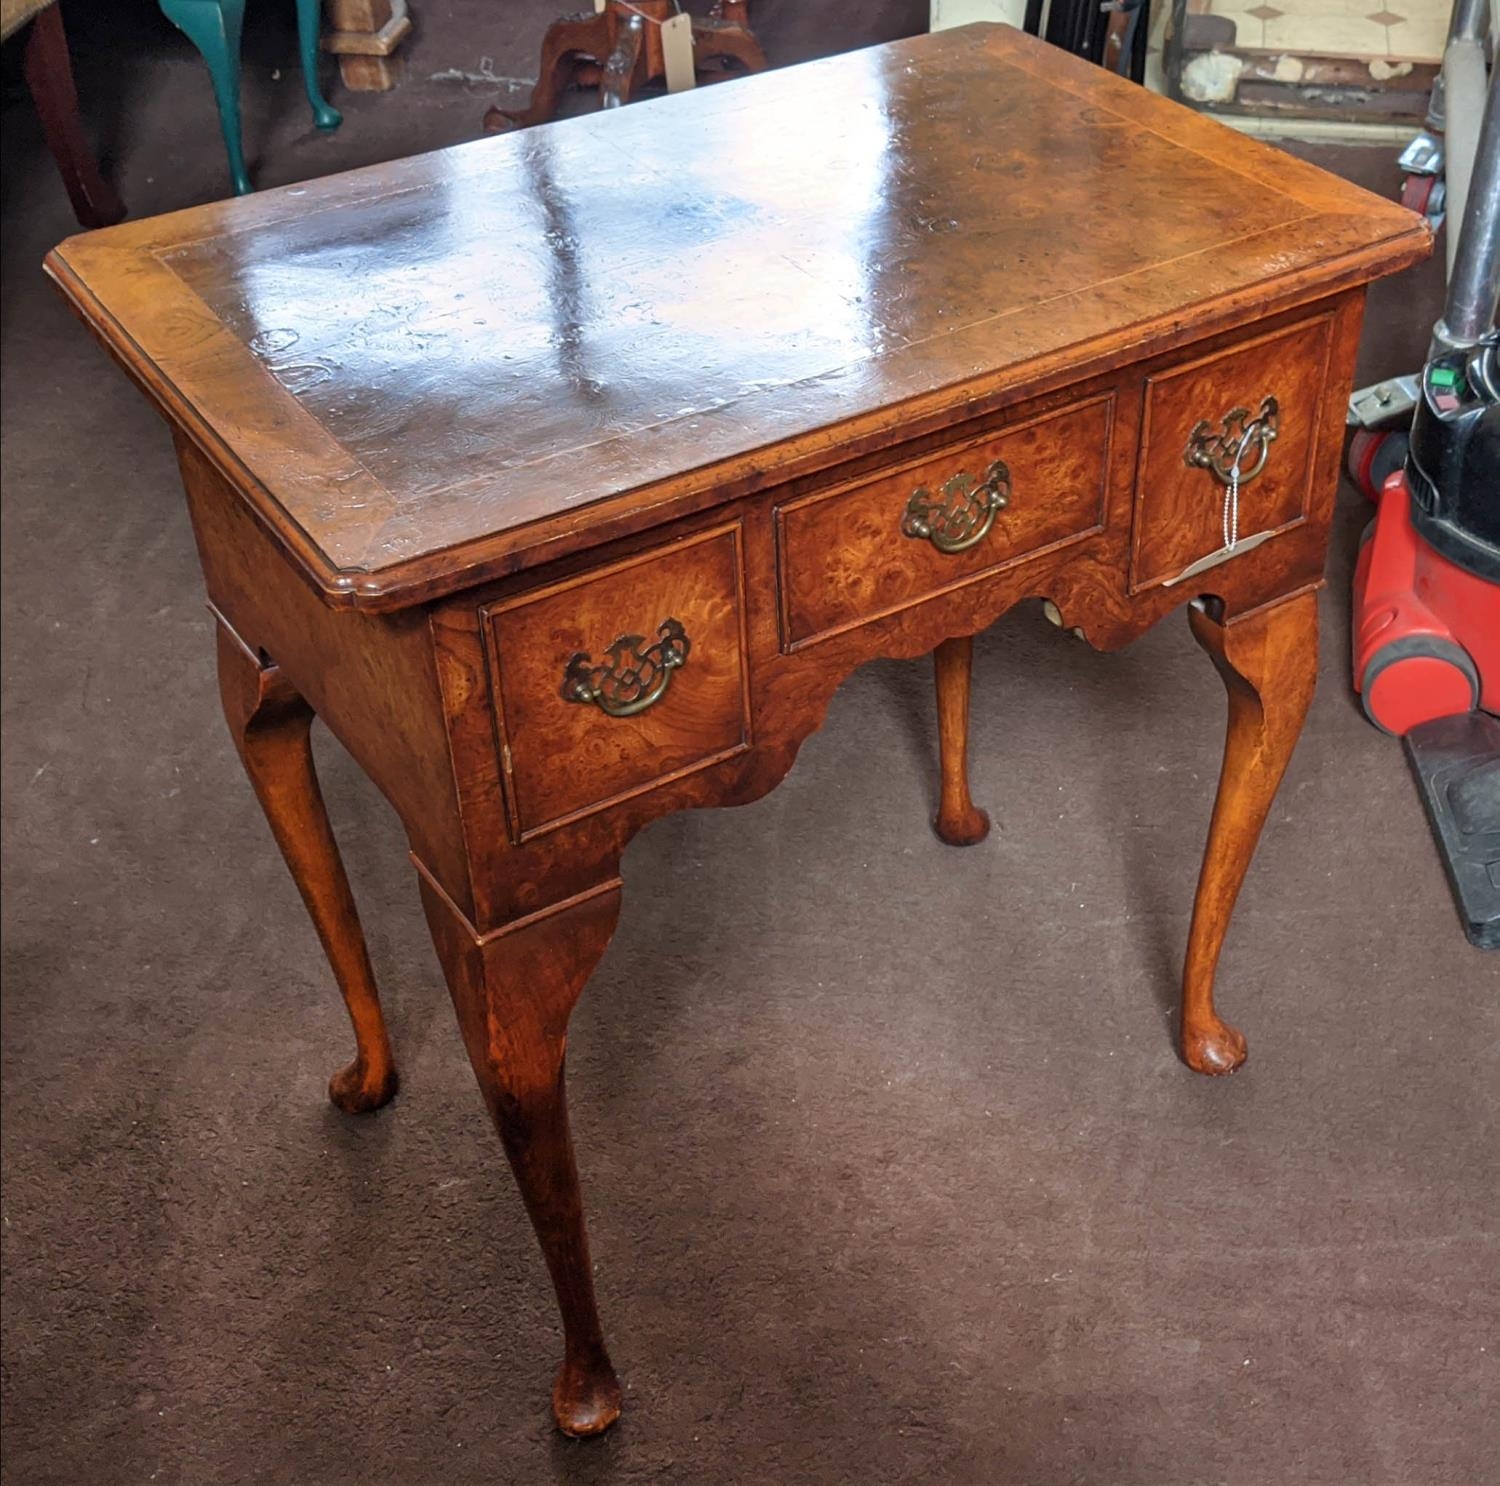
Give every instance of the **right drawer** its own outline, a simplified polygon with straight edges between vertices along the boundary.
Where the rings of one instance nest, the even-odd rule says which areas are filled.
[[[1189,566],[1225,548],[1227,527],[1240,543],[1299,524],[1307,516],[1332,339],[1333,315],[1326,314],[1149,376],[1145,389],[1133,533],[1132,586],[1135,590],[1173,580]],[[1236,453],[1240,456],[1236,522],[1228,504]]]

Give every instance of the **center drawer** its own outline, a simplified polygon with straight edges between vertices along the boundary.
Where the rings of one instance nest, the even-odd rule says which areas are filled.
[[[776,512],[778,574],[783,646],[791,649],[910,606],[1047,549],[1094,532],[1102,526],[1114,395],[1108,393],[992,431],[873,478],[846,484],[787,503]]]
[[[484,608],[481,612],[512,826],[520,839],[713,763],[748,746],[749,732],[740,528],[735,523]]]

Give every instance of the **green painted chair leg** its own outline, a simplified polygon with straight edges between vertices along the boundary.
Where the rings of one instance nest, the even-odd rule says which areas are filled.
[[[240,50],[245,0],[159,0],[161,12],[191,40],[207,64],[215,95],[234,192],[238,195],[248,194],[252,189],[243,155],[239,98]]]
[[[336,129],[342,122],[342,115],[327,102],[320,89],[318,81],[318,63],[322,0],[296,0],[299,45],[306,92],[316,127],[325,130]]]

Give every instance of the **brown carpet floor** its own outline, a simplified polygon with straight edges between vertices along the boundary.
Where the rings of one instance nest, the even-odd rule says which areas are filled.
[[[376,1117],[344,1119],[322,1093],[351,1042],[330,977],[221,727],[196,561],[164,428],[45,288],[37,264],[72,224],[25,98],[10,86],[4,118],[4,753],[3,1460],[8,1483],[1016,1483],[1020,1486],[1483,1486],[1500,1455],[1497,963],[1465,945],[1399,748],[1364,723],[1347,686],[1347,573],[1366,509],[1346,490],[1326,595],[1324,681],[1250,879],[1222,967],[1222,1002],[1253,1043],[1249,1067],[1225,1083],[1191,1076],[1172,1053],[1172,1000],[1223,731],[1221,686],[1178,621],[1105,658],[1018,610],[978,650],[975,783],[998,828],[983,847],[955,853],[929,834],[935,760],[927,667],[876,663],[851,679],[783,787],[755,807],[663,820],[631,847],[621,929],[574,1019],[571,1087],[604,1308],[628,1410],[607,1438],[580,1446],[553,1435],[544,1404],[558,1340],[544,1273],[456,1036],[393,815],[332,743],[319,756],[394,1023],[404,1092]],[[280,182],[469,138],[496,88],[446,79],[450,72],[527,76],[548,5],[422,0],[408,84],[390,97],[335,95],[347,122],[332,138],[306,127],[285,7],[251,7],[245,127],[261,183]],[[205,76],[150,5],[70,0],[87,109],[136,214],[208,199],[224,177]],[[783,62],[920,29],[921,5],[813,6],[766,0],[757,7],[767,46]],[[1439,302],[1430,270],[1373,296],[1365,373],[1414,363]],[[1321,162],[1393,191],[1391,151],[1323,150]]]

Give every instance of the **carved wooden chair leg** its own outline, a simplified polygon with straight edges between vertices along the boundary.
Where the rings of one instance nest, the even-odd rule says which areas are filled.
[[[1228,693],[1228,720],[1223,765],[1195,902],[1184,971],[1181,1035],[1182,1055],[1191,1068],[1206,1074],[1230,1073],[1245,1060],[1247,1049],[1243,1035],[1216,1015],[1213,993],[1215,971],[1230,919],[1262,828],[1304,722],[1316,683],[1318,656],[1317,594],[1306,592],[1221,625],[1200,602],[1188,610],[1192,633],[1217,667]]]
[[[218,672],[224,712],[241,759],[326,952],[353,1024],[356,1042],[356,1059],[333,1076],[328,1090],[332,1103],[348,1113],[361,1113],[381,1107],[396,1093],[398,1083],[392,1052],[357,911],[321,795],[309,743],[313,711],[274,665],[263,665],[221,621],[218,628]]]
[[[946,640],[933,651],[939,724],[940,802],[933,829],[944,842],[958,847],[981,842],[991,830],[988,814],[973,804],[969,790],[968,767],[969,712],[973,640],[970,636]]]
[[[565,1093],[566,1030],[571,1010],[612,935],[619,910],[618,884],[490,936],[480,937],[441,892],[422,874],[423,902],[473,1068],[510,1163],[551,1274],[564,1326],[564,1357],[553,1388],[553,1412],[560,1430],[575,1437],[602,1433],[619,1415],[622,1395],[604,1341],[596,1305],[580,1189],[569,1129]]]
[[[493,132],[547,122],[554,117],[564,92],[572,82],[580,65],[607,53],[609,33],[607,16],[601,13],[566,17],[551,24],[544,37],[537,81],[525,109],[509,110],[494,106],[484,116],[484,129]]]

